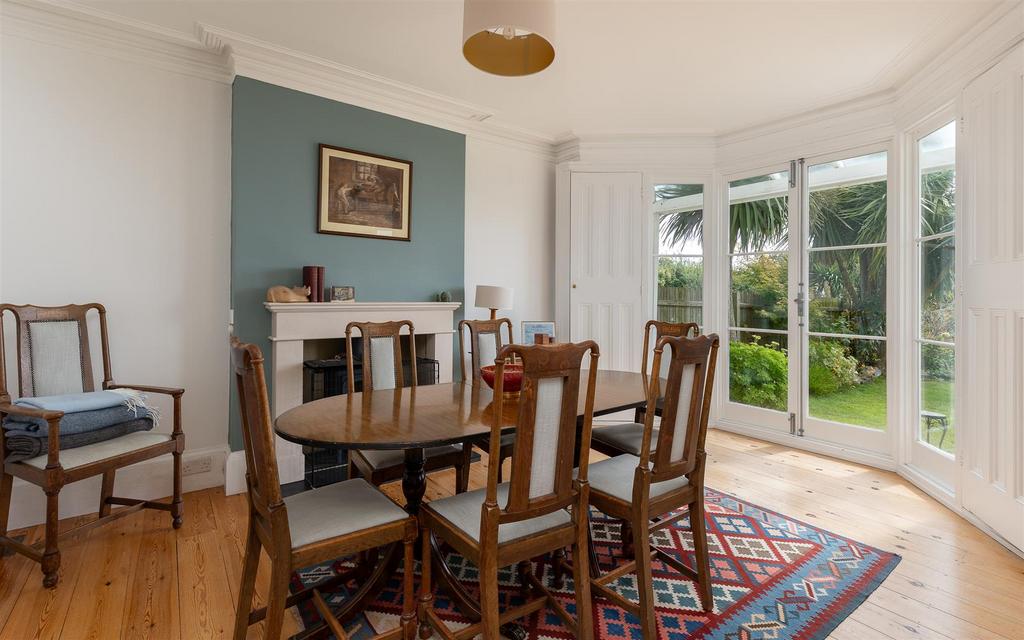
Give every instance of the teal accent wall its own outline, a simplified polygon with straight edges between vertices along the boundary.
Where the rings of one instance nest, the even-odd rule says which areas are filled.
[[[236,336],[259,345],[270,360],[270,314],[263,306],[267,287],[275,285],[300,285],[302,265],[325,265],[327,285],[354,285],[358,301],[430,301],[440,290],[448,290],[456,301],[464,301],[465,136],[453,132],[238,76],[233,84],[232,141],[231,295]],[[318,145],[322,143],[412,161],[411,242],[317,234],[316,229],[318,174]],[[232,397],[229,441],[233,451],[243,448],[236,399]]]

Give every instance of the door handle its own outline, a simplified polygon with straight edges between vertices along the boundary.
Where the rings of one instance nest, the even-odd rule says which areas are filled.
[[[798,286],[800,287],[797,296],[793,300],[797,306],[798,317],[803,318],[805,314],[805,302],[806,302],[802,283]]]

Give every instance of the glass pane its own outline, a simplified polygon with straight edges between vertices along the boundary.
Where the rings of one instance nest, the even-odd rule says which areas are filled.
[[[921,344],[921,423],[920,440],[949,453],[954,453],[955,444],[954,405],[954,348],[949,346]]]
[[[676,323],[692,322],[702,324],[703,259],[699,258],[682,258],[660,257],[657,263],[657,320]]]
[[[777,334],[731,331],[729,349],[729,397],[731,401],[743,404],[781,411],[787,410],[788,379],[787,335]]]
[[[739,327],[776,329],[785,330],[788,325],[787,315],[788,293],[788,256],[784,254],[760,254],[756,255],[733,256],[732,260],[730,310],[729,308],[730,326]]]
[[[954,268],[955,262],[955,253],[954,238],[950,236],[943,238],[921,242],[921,337],[928,339],[953,343],[955,336]]]
[[[842,339],[811,337],[808,341],[808,372],[809,410],[811,417],[842,423],[884,430],[886,425],[887,398],[886,394],[885,355],[886,345],[884,341],[859,339]]]
[[[886,332],[886,251],[884,247],[864,249],[847,249],[815,251],[809,253],[809,311],[811,331],[829,333],[885,336]]]
[[[953,231],[955,226],[955,169],[956,127],[954,121],[919,140],[918,148],[921,185],[920,199],[921,235],[928,236]]]
[[[731,245],[733,254],[769,250],[785,250],[788,245],[788,205],[789,171],[776,173],[729,182],[730,223]]]
[[[680,211],[660,216],[658,220],[657,237],[657,253],[672,255],[703,255],[702,240],[702,230],[703,212],[700,208],[690,211]]]
[[[886,241],[887,183],[887,153],[881,152],[839,161],[811,166],[808,171],[810,216],[809,221],[809,247],[826,247],[881,243]]]

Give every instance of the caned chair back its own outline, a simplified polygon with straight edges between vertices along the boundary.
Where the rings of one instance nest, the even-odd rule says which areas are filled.
[[[3,320],[8,312],[14,317],[18,376],[18,397],[44,396],[95,391],[87,323],[89,311],[96,311],[99,317],[103,370],[103,387],[112,383],[105,308],[96,302],[82,305],[70,305],[55,307],[0,304],[0,365],[0,401],[10,402],[12,395],[7,383]]]
[[[716,333],[693,338],[665,336],[659,339],[654,351],[654,359],[650,380],[640,466],[645,467],[653,460],[651,481],[658,482],[692,473],[696,468],[703,452],[712,397],[719,339]],[[651,452],[651,443],[656,402],[660,394],[660,371],[667,348],[669,362],[660,427],[655,448]]]
[[[476,385],[480,379],[480,368],[493,363],[503,346],[512,343],[512,323],[507,317],[493,320],[461,320],[459,325],[460,369],[462,381],[471,380]],[[471,372],[467,377],[466,364],[467,354],[465,342],[465,332],[468,328],[469,333],[470,345],[469,355]],[[502,340],[502,327],[505,327],[506,340]]]
[[[354,365],[353,330],[358,330],[362,339],[362,391],[393,389],[404,386],[404,375],[400,335],[403,327],[407,327],[411,356],[411,385],[418,386],[415,352],[415,338],[413,322],[406,320],[390,322],[350,322],[346,328],[346,349],[349,391],[354,388]]]
[[[650,320],[645,324],[644,333],[641,372],[646,374],[648,370],[649,358],[653,349],[652,344],[656,345],[660,339],[665,336],[680,337],[695,336],[699,335],[699,325],[695,323],[673,323],[655,320]]]
[[[249,492],[248,496],[255,513],[267,519],[272,508],[280,508],[283,502],[280,488],[270,408],[265,378],[264,359],[261,350],[253,344],[243,343],[236,337],[231,338],[232,364],[235,375],[241,411],[242,433],[247,466],[246,477]]]
[[[500,445],[504,402],[503,391],[504,360],[513,354],[521,358],[523,377],[516,421],[516,438],[512,456],[507,505],[501,505],[500,522],[508,522],[540,516],[569,506],[576,497],[573,476],[581,369],[584,354],[590,353],[588,382],[586,387],[584,419],[580,445],[582,451],[589,450],[599,349],[594,341],[556,345],[509,345],[500,350],[496,360],[494,421],[491,434],[491,451],[499,451]],[[498,479],[498,465],[489,465],[487,504],[496,502]],[[581,456],[578,476],[581,482],[586,482],[587,456]]]

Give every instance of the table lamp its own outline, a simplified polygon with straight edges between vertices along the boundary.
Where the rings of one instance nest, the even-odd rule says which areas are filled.
[[[478,308],[486,308],[490,309],[490,319],[494,321],[498,309],[511,309],[513,300],[513,289],[506,287],[483,285],[477,285],[475,295],[475,306]]]

